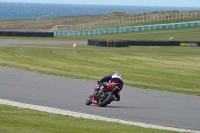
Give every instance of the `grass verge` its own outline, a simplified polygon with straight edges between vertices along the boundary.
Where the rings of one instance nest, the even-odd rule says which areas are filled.
[[[21,108],[4,105],[0,105],[0,132],[3,133],[95,133],[145,133],[176,133],[172,131],[159,130],[144,128],[116,123],[107,122],[101,121],[90,120],[81,118],[75,118],[73,117],[54,114],[46,113],[28,109],[21,109]]]

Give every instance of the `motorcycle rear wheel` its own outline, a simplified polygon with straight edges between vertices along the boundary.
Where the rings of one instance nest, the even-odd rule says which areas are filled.
[[[108,94],[106,98],[102,101],[100,99],[99,104],[100,107],[104,107],[109,104],[113,101],[113,93],[112,92],[108,92]]]

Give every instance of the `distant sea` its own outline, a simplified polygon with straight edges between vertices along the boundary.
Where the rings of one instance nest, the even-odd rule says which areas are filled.
[[[23,19],[32,19],[47,18],[51,18],[69,16],[90,15],[102,15],[109,14],[113,12],[125,12],[129,14],[138,13],[145,13],[159,11],[167,11],[172,10],[183,11],[196,10],[200,10],[200,7],[171,7],[151,6],[123,6],[103,5],[83,5],[63,4],[51,4],[31,3],[18,3],[0,2],[0,20],[4,20]]]

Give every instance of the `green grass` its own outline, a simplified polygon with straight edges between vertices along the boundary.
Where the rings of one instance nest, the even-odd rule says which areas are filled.
[[[0,105],[0,132],[3,133],[95,133],[148,133],[174,133],[176,132],[169,131],[159,130],[144,128],[116,123],[107,122],[101,121],[90,120],[81,118],[76,118],[68,116],[59,115],[41,112],[28,109],[23,109],[15,107],[3,105]]]
[[[30,48],[10,46],[11,47],[0,47],[0,65],[8,67],[18,68],[30,71],[34,71],[42,73],[62,76],[81,79],[96,80],[106,75],[111,74],[117,71],[121,72],[125,81],[125,84],[129,86],[143,88],[148,89],[152,89],[182,93],[194,95],[200,95],[200,47],[139,47],[117,48],[108,48],[98,47],[83,45],[79,45],[77,50],[72,50],[70,45],[55,45],[59,48],[48,48],[49,45],[45,45],[47,48]]]
[[[170,36],[173,36],[175,41],[200,41],[199,32],[200,34],[200,27],[191,27],[189,28],[178,29],[164,30],[145,31],[139,32],[126,33],[118,34],[112,34],[102,35],[88,36],[66,37],[60,37],[48,38],[50,37],[45,38],[41,37],[0,37],[0,40],[63,40],[61,41],[70,40],[76,41],[81,40],[95,39],[114,40],[162,40],[166,41],[169,40]]]

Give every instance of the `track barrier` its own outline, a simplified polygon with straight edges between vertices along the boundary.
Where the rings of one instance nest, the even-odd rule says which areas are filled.
[[[180,46],[190,47],[194,47],[198,46],[198,43],[180,43]],[[199,42],[199,44],[200,44],[200,43]]]
[[[29,37],[54,37],[54,32],[37,32],[23,31],[0,31],[0,36],[14,36]]]
[[[138,46],[191,46],[189,47],[199,46],[200,42],[189,42],[173,41],[142,41],[132,40],[128,40],[112,41],[108,41],[95,39],[93,40],[88,40],[88,45],[90,45],[102,47],[121,47]]]
[[[149,25],[137,26],[124,27],[114,28],[105,28],[90,30],[60,30],[54,32],[54,36],[92,36],[96,35],[111,34],[127,33],[134,32],[150,31],[159,30],[177,29],[182,28],[192,27],[196,27],[200,26],[200,21],[196,21],[192,22],[184,22],[178,23],[160,24]]]

